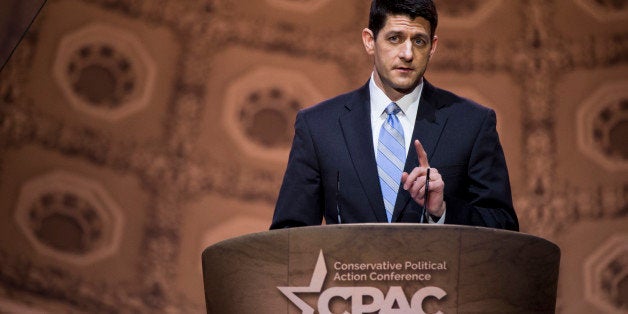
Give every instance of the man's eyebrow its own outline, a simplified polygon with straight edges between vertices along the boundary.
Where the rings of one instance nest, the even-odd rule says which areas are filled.
[[[394,35],[402,33],[400,30],[390,30],[383,33],[386,35]]]
[[[412,38],[421,38],[423,39],[431,37],[428,35],[430,34],[422,33],[417,33],[413,35]]]

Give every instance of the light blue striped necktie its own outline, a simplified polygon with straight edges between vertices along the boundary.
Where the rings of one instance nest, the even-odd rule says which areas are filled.
[[[406,158],[405,142],[403,129],[399,120],[396,115],[401,110],[397,104],[393,102],[386,107],[387,118],[382,125],[379,135],[377,153],[377,161],[379,178],[387,216],[388,222],[391,222],[396,199]]]

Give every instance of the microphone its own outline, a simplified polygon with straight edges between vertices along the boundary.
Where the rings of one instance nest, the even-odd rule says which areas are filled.
[[[337,175],[337,188],[335,198],[336,198],[336,202],[337,216],[338,224],[342,224],[341,213],[341,208],[339,202],[339,198],[340,180],[340,175],[338,170]]]
[[[424,202],[423,211],[421,216],[422,216],[423,223],[429,223],[429,215],[428,206],[429,196],[428,198],[429,192],[430,171],[430,168],[427,168],[426,180],[425,187]]]

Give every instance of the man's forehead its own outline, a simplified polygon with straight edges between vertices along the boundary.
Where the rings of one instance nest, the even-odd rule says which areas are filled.
[[[387,15],[385,23],[383,27],[385,29],[388,31],[402,30],[407,28],[411,28],[415,30],[429,33],[430,29],[430,23],[425,18],[418,16],[413,19],[407,15]]]

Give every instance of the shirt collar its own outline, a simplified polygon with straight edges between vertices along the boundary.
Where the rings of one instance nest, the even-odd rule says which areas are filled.
[[[378,87],[375,83],[374,77],[374,73],[372,73],[369,85],[371,104],[371,110],[372,114],[378,116],[382,114],[387,106],[392,102],[384,92],[383,90]],[[416,104],[418,108],[419,97],[420,98],[423,86],[423,78],[421,81],[415,88],[411,93],[405,95],[400,99],[395,102],[400,108],[403,113],[407,114],[409,109],[411,105]]]

